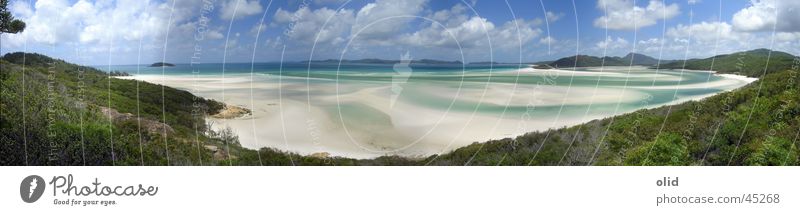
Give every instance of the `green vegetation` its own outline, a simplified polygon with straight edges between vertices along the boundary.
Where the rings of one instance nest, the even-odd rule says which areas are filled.
[[[614,59],[609,57],[598,57],[586,55],[577,55],[575,56],[567,57],[559,59],[547,65],[557,68],[585,67],[604,66],[617,66],[628,65],[618,59]]]
[[[719,94],[703,100],[639,111],[610,118],[592,121],[581,125],[525,134],[517,137],[472,144],[445,154],[416,159],[388,156],[371,159],[358,159],[306,156],[265,148],[256,151],[239,147],[236,135],[229,131],[209,131],[203,116],[218,112],[224,104],[194,96],[188,92],[149,83],[110,78],[108,73],[35,54],[11,53],[0,59],[2,86],[2,106],[0,110],[0,165],[83,165],[84,158],[87,165],[141,165],[186,165],[800,165],[798,138],[800,127],[800,59],[793,57],[791,63],[776,68],[758,81],[736,90]]]
[[[637,65],[650,66],[658,64],[660,60],[642,54],[634,53],[630,53],[623,57],[598,57],[586,55],[579,55],[562,58],[552,62],[548,62],[547,65],[557,68],[586,67],[613,66],[624,66]],[[661,60],[660,63],[667,63],[672,61]]]
[[[798,149],[794,146],[792,142],[786,139],[777,137],[768,137],[763,143],[757,144],[758,148],[753,153],[753,155],[748,157],[745,161],[745,165],[768,165],[772,166],[777,165],[790,165],[798,162]]]
[[[634,65],[655,65],[661,63],[663,63],[672,62],[668,60],[661,60],[642,54],[634,53],[630,53],[624,57],[620,59],[624,62],[631,63]]]
[[[0,0],[0,34],[5,33],[18,33],[24,31],[26,24],[22,21],[14,18],[10,12],[7,8],[9,1],[7,0]]]
[[[761,77],[765,72],[772,73],[782,71],[792,67],[795,56],[784,52],[774,51],[767,49],[757,49],[754,50],[723,55],[718,55],[713,57],[702,59],[691,59],[684,61],[676,61],[660,65],[659,68],[664,69],[677,69],[706,70],[732,74],[742,75],[750,77]]]
[[[657,141],[652,141],[645,143],[640,147],[637,147],[627,152],[627,156],[625,161],[625,165],[644,165],[648,166],[655,165],[672,165],[677,166],[686,165],[690,165],[692,161],[689,152],[686,141],[676,134],[669,133],[658,137]]]
[[[106,73],[90,67],[78,66],[37,54],[8,53],[0,61],[2,72],[2,108],[0,124],[0,146],[0,165],[81,165],[127,165],[185,165],[199,164],[201,159],[212,165],[212,153],[204,149],[203,145],[225,145],[217,135],[209,135],[203,115],[217,113],[222,107],[221,103],[196,97],[187,92],[165,87],[158,85],[142,82],[112,78]],[[171,157],[167,164],[167,153]]]

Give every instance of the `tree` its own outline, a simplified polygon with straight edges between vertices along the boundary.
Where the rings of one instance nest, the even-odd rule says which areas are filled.
[[[12,34],[21,32],[25,29],[26,25],[24,22],[14,18],[8,10],[7,8],[9,0],[0,0],[0,34],[5,33],[12,33]]]
[[[786,139],[778,137],[767,137],[760,145],[745,161],[745,164],[753,166],[765,166],[794,165],[797,160],[798,150],[792,142]]]
[[[665,133],[658,136],[658,139],[644,144],[636,148],[628,153],[628,157],[625,162],[626,165],[666,166],[679,166],[690,165],[692,161],[688,150],[687,143],[679,135],[671,133]]]

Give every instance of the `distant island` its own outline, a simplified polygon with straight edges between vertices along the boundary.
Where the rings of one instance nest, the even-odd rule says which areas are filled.
[[[170,63],[160,62],[156,62],[158,63],[154,63],[149,66],[151,67],[174,67],[175,65]]]
[[[660,63],[664,64],[673,62],[673,60],[660,60],[646,55],[635,53],[630,53],[623,57],[600,57],[585,55],[577,55],[563,58],[547,63],[548,66],[556,68],[575,67],[586,67],[609,66],[628,66],[632,65],[653,66]]]

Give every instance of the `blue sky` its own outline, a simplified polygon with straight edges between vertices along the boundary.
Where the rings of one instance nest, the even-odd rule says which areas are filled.
[[[407,52],[415,59],[429,58],[446,60],[520,62],[547,60],[578,54],[618,56],[636,52],[669,59],[705,57],[758,48],[767,48],[800,54],[800,17],[793,14],[800,9],[800,1],[784,0],[751,1],[701,0],[658,1],[654,0],[583,0],[579,1],[497,0],[288,0],[127,0],[109,1],[42,0],[38,1],[13,0],[9,7],[14,15],[28,23],[28,29],[22,34],[3,34],[0,53],[24,51],[43,53],[77,63],[90,65],[151,63],[157,61],[185,63],[251,62],[298,61],[303,60],[379,58],[395,59]]]

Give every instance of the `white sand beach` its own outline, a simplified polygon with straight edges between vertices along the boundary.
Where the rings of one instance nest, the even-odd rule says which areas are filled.
[[[384,83],[320,80],[308,85],[305,78],[270,75],[240,74],[226,74],[224,81],[221,76],[139,75],[119,78],[135,79],[187,90],[201,96],[252,110],[252,115],[238,118],[207,118],[214,122],[214,129],[230,127],[237,133],[243,146],[250,148],[270,147],[307,155],[318,153],[355,158],[369,158],[384,155],[400,155],[410,157],[420,157],[443,153],[476,142],[517,136],[527,132],[574,125],[635,110],[617,107],[617,103],[635,103],[648,97],[645,90],[665,90],[706,88],[734,89],[756,80],[732,75],[718,75],[723,78],[717,81],[673,86],[629,87],[585,85],[577,86],[494,83],[423,84],[417,83],[405,85],[402,94],[393,96],[392,87]],[[583,76],[626,77],[628,70],[605,69],[601,72],[596,71],[549,70],[563,76],[578,75]],[[664,74],[631,72],[633,76],[677,81],[682,78]],[[714,94],[675,98],[670,104],[703,98]],[[537,69],[525,68],[505,73],[540,73]],[[481,104],[479,110],[469,104]],[[502,107],[516,107],[515,111]],[[653,107],[664,104],[646,106]],[[595,107],[590,109],[579,107]]]

